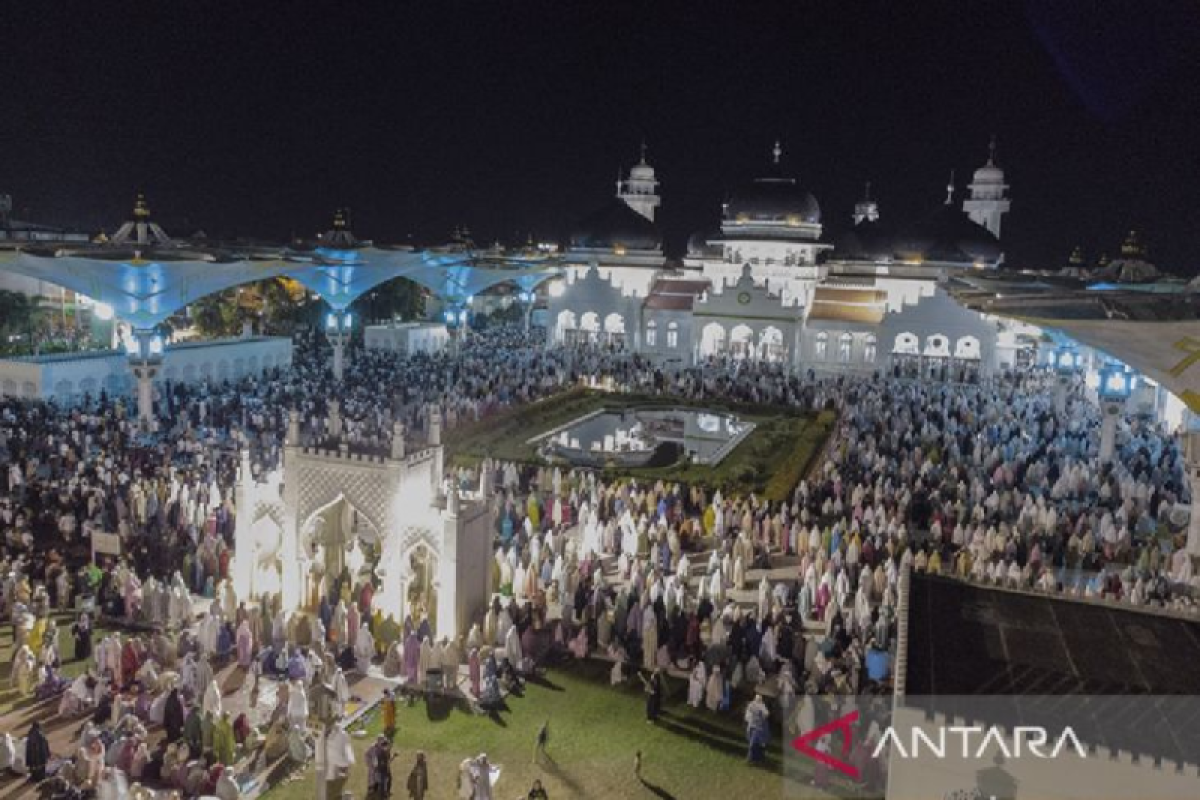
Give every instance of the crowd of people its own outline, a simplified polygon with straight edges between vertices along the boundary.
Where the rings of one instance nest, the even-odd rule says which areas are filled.
[[[157,398],[158,432],[144,433],[126,399],[101,394],[69,407],[11,398],[0,401],[0,531],[0,613],[14,625],[11,685],[20,695],[55,700],[61,717],[85,721],[68,750],[54,753],[39,725],[0,743],[0,765],[40,779],[50,774],[72,791],[122,797],[133,783],[225,798],[241,794],[235,765],[308,760],[323,746],[328,778],[341,782],[356,759],[346,728],[351,675],[376,668],[402,692],[460,692],[487,713],[550,659],[611,660],[613,684],[641,678],[649,721],[657,720],[669,675],[686,684],[687,704],[718,714],[742,713],[749,761],[763,759],[772,729],[808,730],[803,695],[885,694],[892,685],[900,575],[906,569],[1036,591],[1054,591],[1189,612],[1196,578],[1178,532],[1180,507],[1190,499],[1179,443],[1148,420],[1128,419],[1118,438],[1118,456],[1102,466],[1097,458],[1099,417],[1077,384],[1062,408],[1049,377],[1037,370],[955,385],[890,376],[818,378],[771,366],[719,360],[696,369],[664,370],[636,356],[592,348],[546,349],[534,333],[502,326],[465,338],[448,354],[407,356],[357,349],[342,381],[334,381],[317,340],[301,339],[292,366],[218,385],[167,385]],[[452,470],[446,479],[479,486],[478,469],[491,469],[496,550],[490,584],[499,591],[463,640],[440,639],[420,613],[398,620],[376,607],[371,575],[332,576],[312,614],[284,614],[275,598],[236,598],[230,584],[238,453],[248,449],[258,470],[278,462],[291,410],[298,412],[304,441],[338,438],[363,451],[386,451],[396,429],[423,437],[435,408],[449,429],[581,383],[632,392],[839,413],[838,427],[817,468],[784,503],[677,482],[608,479],[593,471],[502,463]],[[457,778],[462,797],[490,798],[494,769],[482,754],[464,761]],[[372,744],[365,757],[372,792],[389,795],[394,754],[386,736]],[[73,610],[74,660],[87,663],[86,673],[64,679],[55,614]],[[234,663],[246,677],[235,703],[217,682],[214,673]],[[418,753],[404,788],[421,798],[430,783],[424,756]],[[95,551],[104,534],[116,534],[122,557],[109,559]],[[394,728],[396,696],[389,690],[381,703]],[[93,643],[97,615],[114,629]]]

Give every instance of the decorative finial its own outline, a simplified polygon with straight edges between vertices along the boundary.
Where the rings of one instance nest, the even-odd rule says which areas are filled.
[[[647,145],[644,138],[643,138],[640,145],[640,165],[646,165],[646,159]]]
[[[954,184],[955,182],[955,175],[954,170],[951,170],[949,182],[947,186],[947,196],[945,202],[946,206],[952,204],[953,200],[953,195],[955,188]]]
[[[865,184],[864,199],[866,201],[871,201],[871,183],[868,179]]]
[[[342,209],[338,208],[335,212],[333,227],[338,230],[345,228],[345,217]]]
[[[989,149],[988,166],[995,166],[996,136],[992,133],[989,144]]]
[[[147,219],[150,215],[150,210],[148,207],[144,194],[139,192],[136,197],[134,210],[133,212],[136,219]]]
[[[621,195],[623,186],[622,171],[621,167],[618,164],[618,169],[616,183],[616,192],[618,196]]]
[[[1121,255],[1132,258],[1142,258],[1144,255],[1144,249],[1140,241],[1139,233],[1135,230],[1130,230],[1121,247]]]
[[[782,153],[781,141],[777,139],[774,144],[773,151],[773,160],[775,164],[779,164]]]

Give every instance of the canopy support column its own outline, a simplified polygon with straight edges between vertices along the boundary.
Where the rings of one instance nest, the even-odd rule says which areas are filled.
[[[335,379],[341,381],[344,375],[345,349],[351,338],[352,317],[347,309],[339,309],[329,313],[326,322],[326,336],[332,347],[333,352],[332,361],[332,371]]]
[[[1071,382],[1071,375],[1060,372],[1056,376],[1054,390],[1054,405],[1056,413],[1061,416],[1066,413],[1068,396],[1068,392]]]
[[[151,328],[135,328],[132,332],[132,340],[127,345],[127,351],[130,367],[136,379],[137,402],[139,423],[143,431],[152,432],[158,429],[154,408],[154,380],[163,362],[163,339]]]

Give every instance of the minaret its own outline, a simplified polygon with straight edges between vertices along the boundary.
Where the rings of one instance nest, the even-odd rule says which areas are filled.
[[[963,209],[973,221],[985,227],[998,238],[1000,237],[1002,216],[1010,210],[1010,201],[1006,196],[1006,191],[1009,187],[1004,181],[1004,172],[996,162],[996,141],[993,135],[989,145],[989,156],[986,164],[975,171],[972,182],[968,186],[971,195],[963,202]]]
[[[659,183],[655,176],[655,170],[646,162],[646,146],[644,141],[641,146],[640,162],[631,169],[627,181],[617,180],[617,197],[622,200],[632,209],[653,223],[657,207],[662,203],[657,191]]]
[[[877,202],[871,198],[871,184],[868,180],[865,185],[864,197],[855,205],[854,213],[852,216],[854,224],[857,225],[864,221],[874,222],[879,218],[879,214]]]

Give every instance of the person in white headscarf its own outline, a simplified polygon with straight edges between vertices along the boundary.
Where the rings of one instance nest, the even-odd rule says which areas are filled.
[[[689,678],[688,695],[688,704],[694,708],[699,708],[704,701],[707,679],[707,670],[704,662],[700,659],[693,669]]]
[[[217,682],[214,678],[209,683],[205,690],[202,705],[202,710],[204,714],[212,713],[215,717],[219,717],[222,712],[222,694]]]
[[[365,675],[369,669],[375,648],[374,639],[366,622],[362,622],[355,640],[354,652],[356,659],[357,670]]]
[[[432,645],[428,636],[426,636],[420,646],[418,670],[419,685],[423,687],[426,683],[427,674],[430,669],[438,666],[434,660],[434,653]]]
[[[287,718],[290,725],[295,729],[303,730],[306,725],[309,711],[307,695],[302,681],[297,680],[292,682],[288,693]]]
[[[346,676],[341,668],[336,668],[332,678],[332,686],[335,704],[334,708],[335,716],[340,716],[346,714],[346,705],[351,698],[351,694]]]
[[[519,633],[515,625],[508,629],[504,645],[504,652],[505,656],[515,670],[520,670],[523,653]]]

